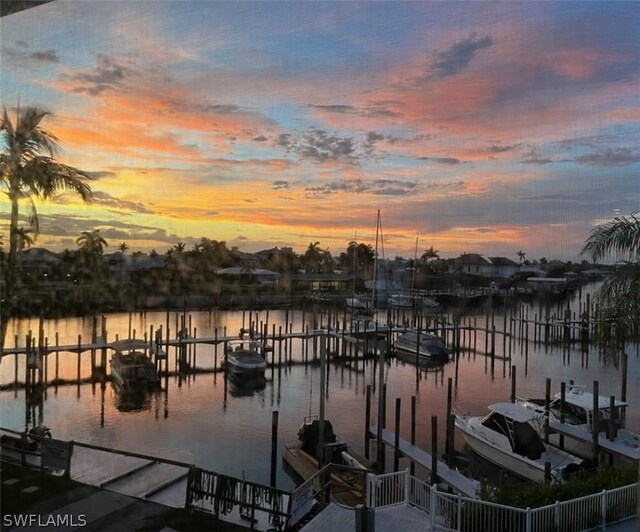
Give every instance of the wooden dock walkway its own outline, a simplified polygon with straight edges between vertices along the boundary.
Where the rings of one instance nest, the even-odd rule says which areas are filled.
[[[614,441],[610,441],[605,434],[600,433],[598,439],[598,447],[603,450],[622,457],[633,460],[640,460],[640,447],[633,447]],[[593,440],[591,432],[566,424],[561,423],[550,419],[549,426],[552,431],[565,436],[584,442],[591,444]]]
[[[40,345],[16,345],[12,347],[3,347],[0,356],[21,355],[31,353],[46,355],[58,352],[83,353],[89,351],[97,351],[102,349],[119,350],[141,349],[148,350],[159,358],[165,358],[167,349],[201,344],[206,345],[218,345],[227,343],[243,341],[248,342],[253,341],[264,344],[291,340],[295,339],[308,340],[320,337],[330,337],[336,339],[346,339],[350,341],[363,341],[356,334],[366,334],[376,332],[381,334],[406,332],[407,327],[398,326],[381,325],[375,328],[370,327],[365,330],[349,329],[343,329],[336,327],[324,327],[299,331],[279,332],[272,334],[255,333],[252,337],[246,335],[219,335],[198,337],[194,335],[183,334],[171,339],[150,339],[144,338],[120,339],[110,342],[106,341],[104,337],[100,336],[89,342],[83,342],[80,336],[78,343],[66,344],[57,344],[48,343]]]
[[[470,498],[478,498],[480,490],[480,483],[463,475],[443,462],[438,459],[437,470],[438,478],[456,491]],[[406,440],[399,438],[399,450],[401,454],[431,471],[433,457],[429,453],[413,445]],[[382,428],[382,438],[384,443],[393,447],[395,444],[395,432]],[[371,425],[370,430],[371,434],[376,435],[379,427]]]
[[[98,488],[176,508],[185,508],[187,503],[189,471],[196,468],[191,464],[114,449],[110,449],[86,443],[72,442],[73,450],[71,454],[69,476],[72,480]],[[247,527],[251,524],[242,508],[236,504],[229,512],[218,517],[223,521]],[[269,512],[256,507],[254,515],[253,529],[266,531],[271,529]],[[17,463],[22,463],[22,451],[12,446],[3,444],[0,448],[1,459]],[[215,514],[217,505],[213,497],[201,499],[190,507]],[[40,450],[25,452],[24,464],[34,468],[42,467]],[[0,428],[0,435],[17,436],[20,432]],[[288,492],[283,500],[282,511],[287,512],[289,497]],[[244,507],[251,506],[252,502],[248,500]],[[249,482],[254,486],[268,488]]]

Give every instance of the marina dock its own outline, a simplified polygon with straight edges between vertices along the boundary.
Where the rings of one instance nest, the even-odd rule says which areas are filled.
[[[437,478],[458,492],[470,498],[477,498],[480,490],[480,483],[463,475],[443,462],[438,459],[437,468]],[[403,438],[399,438],[399,452],[406,457],[430,471],[432,470],[433,459],[432,455],[412,444]],[[382,439],[386,445],[395,446],[396,435],[392,431],[382,428]],[[378,426],[370,426],[370,433],[374,435],[378,432]]]
[[[609,440],[604,433],[600,433],[597,440],[599,448],[607,452],[632,460],[640,460],[640,447],[633,447]],[[549,420],[549,427],[552,431],[570,438],[591,444],[593,440],[591,432],[552,420]]]
[[[270,530],[273,514],[282,521],[288,510],[288,493],[271,487],[202,470],[192,464],[79,442],[67,442],[72,448],[65,474],[71,479],[80,483],[175,508],[193,508],[214,514],[224,521],[259,530]],[[23,452],[18,448],[3,444],[0,453],[3,460],[26,465],[35,468],[42,468],[44,459],[41,450]],[[192,485],[202,485],[192,479],[198,475],[214,479],[206,485],[211,489],[200,488],[199,493],[194,493]],[[259,503],[257,493],[271,495],[270,502]],[[19,432],[0,428],[0,435],[17,436]],[[219,498],[224,498],[225,509],[221,510]],[[279,504],[271,506],[276,499]]]

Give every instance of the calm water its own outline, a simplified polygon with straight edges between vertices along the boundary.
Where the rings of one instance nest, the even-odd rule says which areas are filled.
[[[282,445],[294,442],[304,416],[318,412],[320,372],[317,364],[304,365],[304,341],[293,340],[288,351],[294,363],[267,371],[267,382],[263,390],[243,392],[226,381],[222,372],[201,373],[181,378],[170,376],[167,387],[141,404],[125,405],[110,384],[90,383],[48,386],[42,406],[27,407],[24,390],[8,389],[0,392],[0,426],[22,430],[27,423],[39,420],[51,427],[55,437],[86,442],[186,461],[208,469],[265,483],[269,480],[272,411],[279,410],[279,457],[278,486],[287,489],[295,485],[281,467]],[[440,373],[416,372],[415,366],[392,359],[384,368],[387,385],[387,426],[394,427],[395,398],[402,398],[402,437],[410,438],[410,398],[415,394],[417,403],[417,444],[429,451],[431,445],[430,430],[432,414],[439,416],[439,446],[444,448],[447,378],[454,379],[454,406],[457,412],[483,414],[489,404],[508,400],[510,389],[509,362],[466,353],[455,363],[447,364]],[[620,395],[621,371],[612,364],[599,359],[595,348],[585,357],[577,346],[568,350],[533,345],[531,331],[527,359],[521,344],[514,345],[511,363],[517,367],[518,395],[544,396],[545,378],[552,378],[552,393],[558,391],[562,380],[590,385],[597,378],[602,395]],[[369,361],[352,369],[341,363],[330,363],[326,391],[326,415],[333,423],[335,432],[362,453],[364,444],[365,389],[368,384],[377,385],[377,363]],[[115,314],[106,316],[109,339],[128,337],[130,327],[139,337],[152,326],[166,325],[166,313],[150,313],[143,315]],[[213,336],[214,327],[236,335],[242,324],[243,312],[194,313],[189,314],[198,337]],[[90,339],[92,319],[44,321],[45,333],[51,340],[58,331],[60,345],[77,342],[78,334]],[[629,346],[627,400],[632,406],[640,403],[640,365],[637,345]],[[59,378],[74,380],[77,373],[77,354],[61,353],[59,357]],[[197,346],[197,368],[214,368],[215,354],[213,346]],[[14,381],[14,357],[5,357],[0,367],[0,385]],[[8,339],[17,333],[22,339],[29,329],[38,330],[38,320],[22,320],[14,323]],[[628,428],[640,433],[640,409],[631,408],[627,417]],[[285,326],[285,311],[270,311],[268,323]],[[301,330],[303,314],[298,311],[288,313],[295,332]],[[89,377],[91,372],[89,353],[81,356],[81,377]],[[54,358],[53,354],[48,361],[48,379],[54,379]],[[484,347],[484,333],[478,331],[477,344],[479,350]],[[456,448],[463,449],[462,434],[456,433]],[[375,423],[377,399],[372,397],[372,419]],[[19,359],[19,380],[24,380],[23,360]],[[502,341],[499,336],[496,345],[497,356],[502,354]],[[171,330],[175,329],[176,313],[170,315]],[[312,324],[312,315],[305,313],[305,324]],[[267,318],[263,310],[258,317],[258,322]],[[392,466],[392,457],[388,452],[387,467]],[[502,328],[502,320],[496,317],[497,329]],[[484,324],[484,317],[478,314],[478,324]],[[223,351],[221,346],[218,353],[218,365]],[[310,343],[308,354],[311,359],[313,350]],[[401,469],[408,465],[401,460]]]

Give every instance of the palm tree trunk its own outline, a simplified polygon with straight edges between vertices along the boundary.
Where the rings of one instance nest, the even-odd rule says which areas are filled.
[[[3,348],[8,322],[14,311],[17,275],[16,267],[17,245],[17,233],[19,209],[17,196],[10,192],[11,205],[9,249],[3,295],[4,303],[0,305],[0,344]]]
[[[8,260],[8,266],[10,275],[14,274],[18,244],[18,237],[17,233],[18,225],[19,211],[18,200],[13,190],[10,194],[11,204],[10,229],[9,249]]]

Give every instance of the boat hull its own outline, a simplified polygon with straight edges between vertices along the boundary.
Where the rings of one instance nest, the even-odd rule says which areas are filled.
[[[527,432],[519,429],[520,437],[513,433],[516,449],[519,445],[523,452],[531,452],[536,456],[529,456],[515,452],[506,435],[484,426],[483,418],[479,417],[456,416],[455,424],[462,432],[465,440],[474,451],[483,458],[524,478],[538,482],[545,482],[545,465],[549,462],[551,477],[560,482],[564,481],[566,475],[580,468],[583,461],[568,453],[549,446],[543,446],[540,440],[541,449],[534,445],[523,445],[522,437],[527,436]],[[519,426],[526,426],[526,422],[522,419]],[[536,434],[534,430],[530,427],[531,433]]]
[[[243,349],[228,351],[225,362],[225,369],[229,374],[233,374],[239,377],[255,378],[264,375],[267,365],[266,360],[256,351]]]
[[[479,455],[488,461],[521,477],[538,482],[544,482],[544,470],[532,464],[519,459],[512,455],[509,455],[493,447],[483,440],[461,429],[465,440],[470,447]]]
[[[395,340],[394,347],[396,353],[408,361],[415,361],[416,353],[420,359],[431,360],[448,361],[450,357],[450,350],[447,348],[439,337],[429,334],[424,334],[420,335],[420,341],[418,346],[418,335],[414,332],[410,332],[402,334]]]

